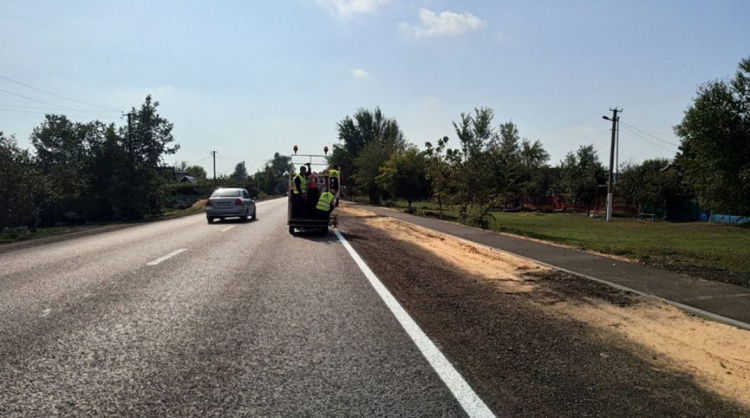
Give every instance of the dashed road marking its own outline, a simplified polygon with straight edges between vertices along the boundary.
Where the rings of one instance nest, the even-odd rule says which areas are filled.
[[[231,225],[233,226],[229,226],[221,230],[221,232],[225,232],[235,227],[235,225]]]
[[[147,264],[147,265],[152,266],[156,265],[164,261],[181,253],[187,250],[186,248],[182,248],[175,251],[148,263]]]
[[[47,308],[48,309],[45,309],[39,317],[44,317],[48,316],[51,312],[51,309]]]
[[[359,267],[383,301],[393,314],[420,351],[470,417],[496,417],[478,396],[448,360],[416,323],[371,270],[338,230],[333,230],[355,262]]]

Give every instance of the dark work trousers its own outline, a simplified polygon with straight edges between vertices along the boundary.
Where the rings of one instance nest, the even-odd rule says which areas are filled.
[[[292,194],[292,218],[299,218],[304,217],[305,211],[305,204],[304,200],[303,195],[299,194]]]

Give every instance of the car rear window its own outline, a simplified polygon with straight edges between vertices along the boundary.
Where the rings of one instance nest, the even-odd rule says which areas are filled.
[[[212,197],[240,197],[242,191],[238,190],[215,190],[211,196]]]

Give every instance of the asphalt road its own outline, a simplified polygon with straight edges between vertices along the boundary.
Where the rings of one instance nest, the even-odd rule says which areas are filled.
[[[283,199],[259,203],[257,221],[207,224],[203,215],[149,224],[0,254],[0,417],[39,416],[463,416],[462,408],[398,323],[334,235],[290,237],[285,226],[286,203]]]

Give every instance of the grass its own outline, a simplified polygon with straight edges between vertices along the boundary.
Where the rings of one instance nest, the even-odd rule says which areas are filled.
[[[653,265],[657,265],[711,279],[750,286],[750,230],[746,227],[699,222],[681,223],[642,221],[629,218],[615,218],[609,223],[600,218],[590,218],[582,214],[545,213],[546,214],[493,212],[496,220],[490,224],[490,229],[496,230],[603,253],[621,256]],[[436,216],[436,204],[420,202],[412,206],[428,216]],[[445,212],[455,220],[456,212]],[[406,203],[398,202],[397,207],[406,207]]]

